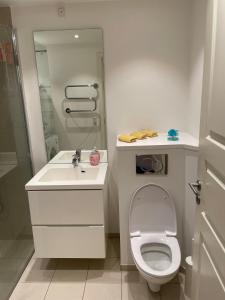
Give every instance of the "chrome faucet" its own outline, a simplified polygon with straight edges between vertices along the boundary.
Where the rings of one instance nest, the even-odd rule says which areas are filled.
[[[79,163],[81,159],[81,151],[82,150],[78,149],[74,152],[76,153],[73,155],[72,163],[74,167],[78,166]]]

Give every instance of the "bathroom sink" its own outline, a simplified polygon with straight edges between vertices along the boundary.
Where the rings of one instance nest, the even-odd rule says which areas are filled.
[[[60,151],[53,159],[48,162],[51,164],[65,164],[70,163],[72,162],[72,158],[75,153],[75,149],[74,151]],[[82,150],[81,153],[81,162],[89,162],[89,156],[91,152],[91,150]],[[100,162],[107,162],[107,150],[99,150],[100,154]]]
[[[102,163],[97,166],[92,166],[86,163],[80,163],[75,169],[72,164],[48,164],[39,171],[26,185],[26,190],[62,190],[66,189],[70,190],[75,189],[100,189],[104,186],[106,179],[107,169],[108,163]]]
[[[90,168],[92,167],[86,168],[82,168],[78,166],[79,167],[73,168],[54,168],[47,170],[45,174],[39,179],[40,182],[44,182],[61,181],[65,181],[84,180],[96,180],[97,176],[98,176],[99,168]]]

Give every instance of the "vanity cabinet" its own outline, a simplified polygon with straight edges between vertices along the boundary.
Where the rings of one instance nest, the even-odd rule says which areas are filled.
[[[41,258],[106,258],[106,206],[107,199],[106,186],[101,190],[48,190],[28,191],[29,203],[34,241],[35,251],[35,256]]]
[[[29,191],[28,193],[31,217],[32,221],[32,225],[93,225],[104,225],[104,190],[58,190],[56,191]]]

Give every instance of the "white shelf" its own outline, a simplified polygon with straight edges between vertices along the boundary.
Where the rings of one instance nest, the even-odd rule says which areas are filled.
[[[139,150],[152,149],[186,149],[196,151],[200,150],[199,149],[199,140],[187,133],[179,132],[179,140],[177,141],[168,141],[167,136],[167,134],[163,133],[158,133],[160,134],[156,137],[152,138],[148,138],[141,140],[136,140],[138,141],[131,143],[120,142],[117,137],[117,144],[116,146],[118,151],[122,150],[141,149]]]

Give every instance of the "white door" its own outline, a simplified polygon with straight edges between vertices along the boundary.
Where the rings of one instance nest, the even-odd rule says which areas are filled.
[[[197,208],[197,214],[194,240],[193,263],[192,300],[225,300],[225,0],[208,0],[207,15],[207,26],[205,65],[203,87],[200,152],[201,156],[200,169],[200,176],[201,188],[200,197],[201,201]]]

